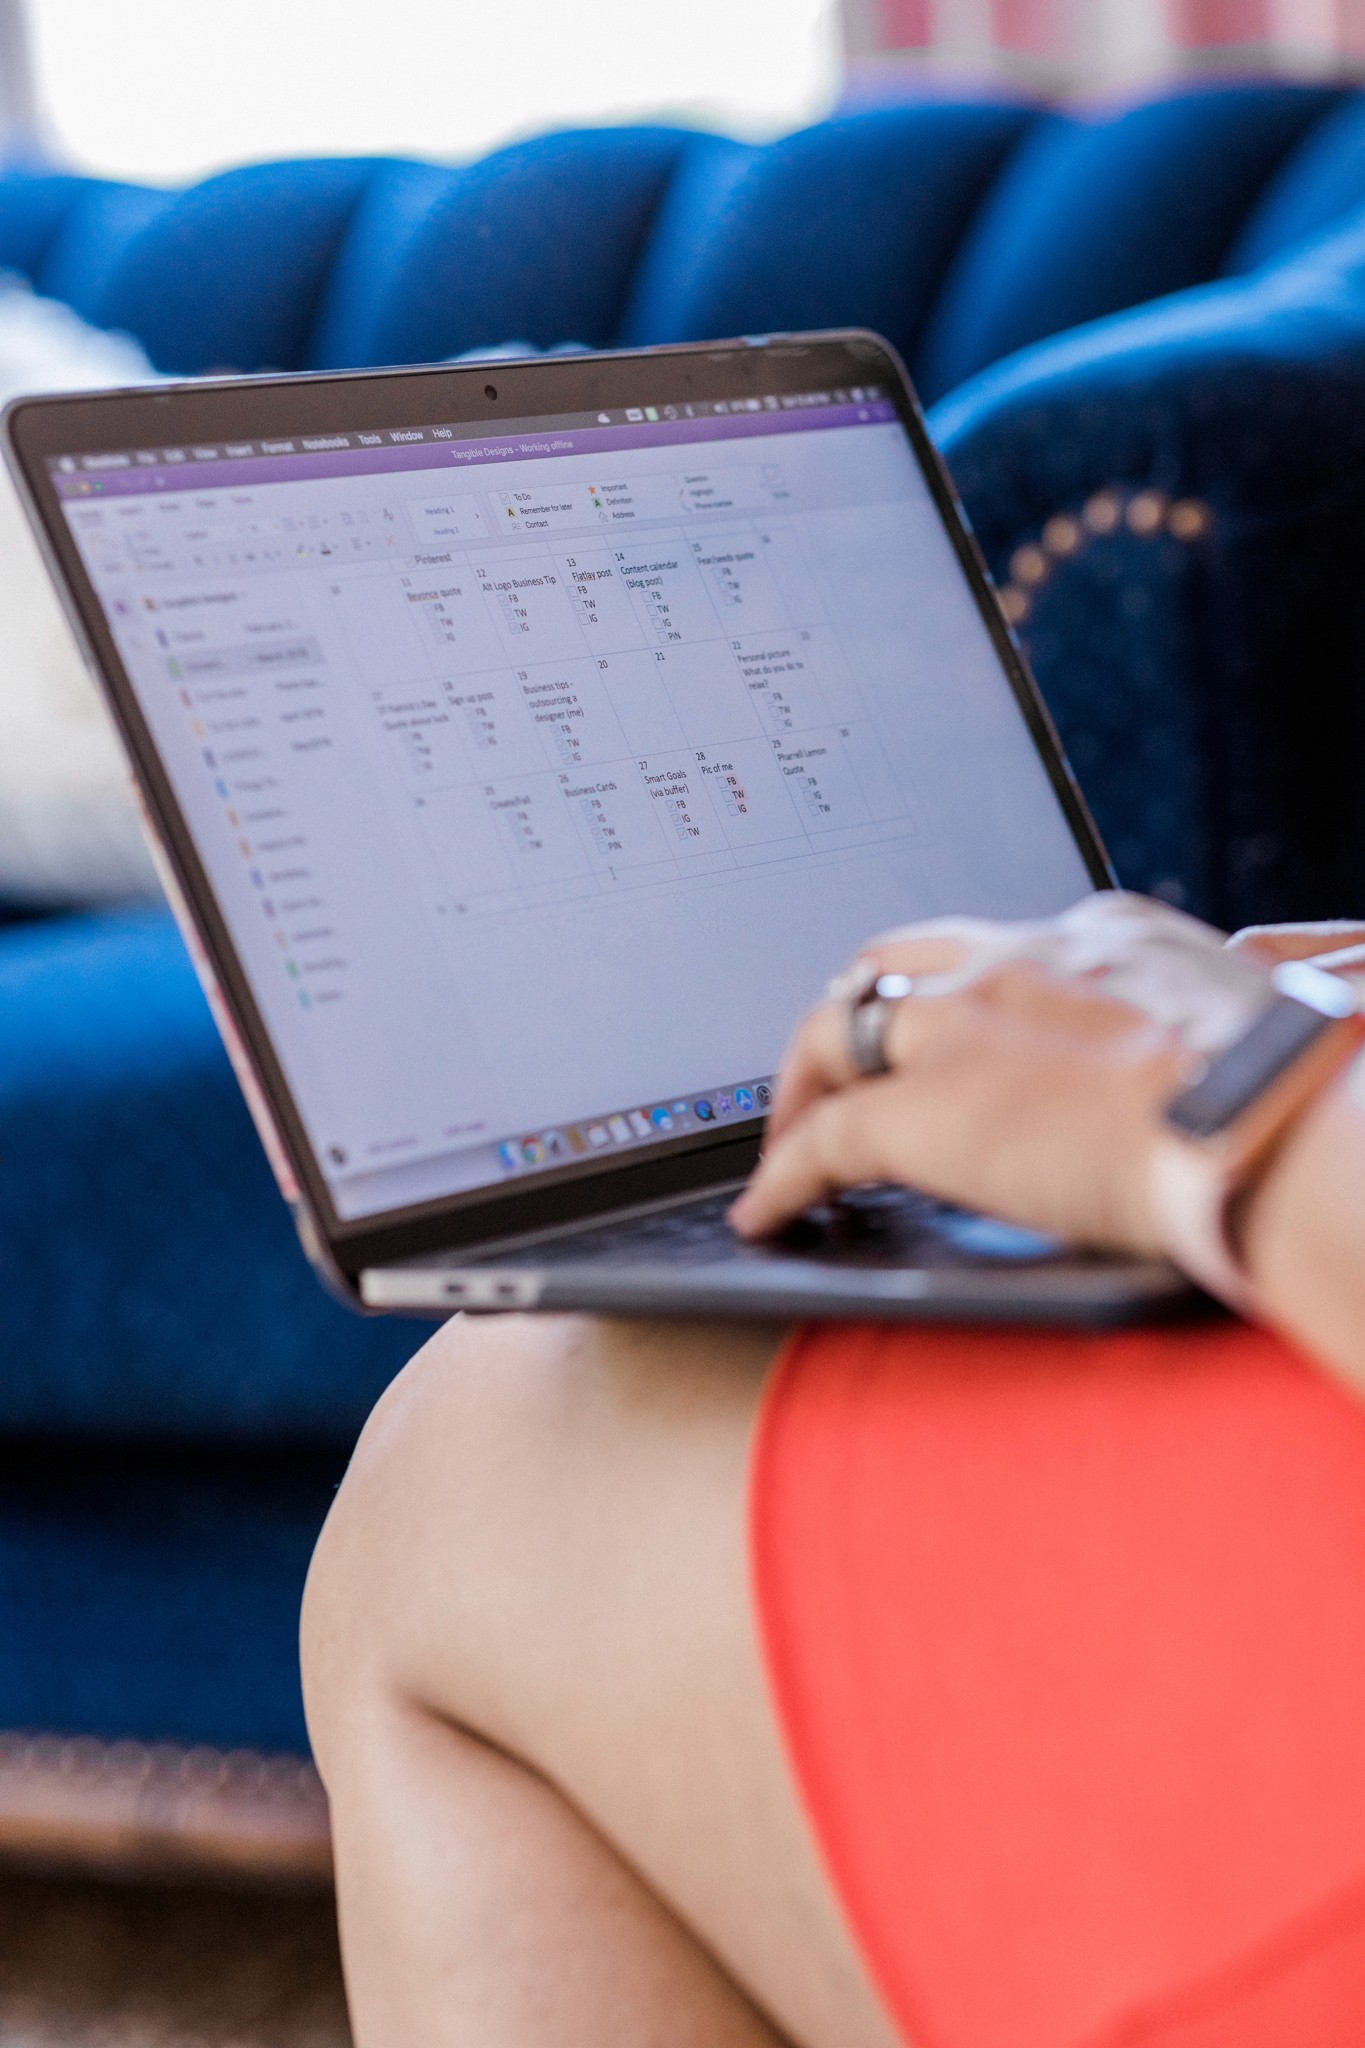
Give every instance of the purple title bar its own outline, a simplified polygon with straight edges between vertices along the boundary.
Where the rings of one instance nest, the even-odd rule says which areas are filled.
[[[57,475],[52,478],[61,499],[84,500],[169,491],[176,492],[422,470],[449,471],[474,465],[539,460],[586,454],[609,456],[623,450],[711,443],[894,421],[897,413],[891,401],[882,399],[806,410],[532,433],[495,438],[216,460],[106,470],[98,474]]]

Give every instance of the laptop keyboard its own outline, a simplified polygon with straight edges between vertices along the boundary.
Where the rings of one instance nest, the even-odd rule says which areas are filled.
[[[607,1262],[622,1265],[708,1266],[783,1252],[800,1259],[868,1267],[974,1265],[982,1262],[1037,1263],[1058,1256],[1061,1249],[1054,1240],[939,1203],[910,1190],[879,1188],[858,1191],[805,1213],[777,1240],[754,1246],[735,1236],[725,1217],[735,1191],[707,1195],[662,1211],[588,1227],[566,1236],[476,1260],[480,1266],[531,1265],[539,1268]]]

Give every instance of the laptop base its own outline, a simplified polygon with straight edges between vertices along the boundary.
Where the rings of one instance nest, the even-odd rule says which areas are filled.
[[[360,1277],[362,1301],[371,1309],[425,1314],[528,1311],[786,1320],[831,1319],[1114,1327],[1190,1313],[1203,1297],[1166,1261],[1092,1254],[896,1189],[867,1190],[804,1218],[780,1242],[751,1245],[735,1237],[724,1217],[737,1188],[726,1188],[629,1217],[518,1244],[495,1254],[441,1254],[366,1270]]]

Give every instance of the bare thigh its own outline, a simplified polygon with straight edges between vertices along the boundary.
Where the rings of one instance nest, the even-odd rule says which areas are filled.
[[[324,1769],[337,1713],[365,1716],[365,1699],[396,1695],[491,1742],[549,1779],[623,1855],[790,2037],[814,2048],[888,2048],[899,2039],[880,2009],[819,1865],[774,1725],[752,1621],[745,1524],[748,1451],[763,1380],[782,1333],[753,1327],[513,1318],[453,1321],[427,1345],[382,1401],[366,1431],[322,1541],[304,1634],[316,1739]]]

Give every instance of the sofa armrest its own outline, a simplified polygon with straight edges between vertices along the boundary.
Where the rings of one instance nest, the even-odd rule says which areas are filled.
[[[1357,788],[1365,699],[1365,633],[1359,567],[1365,542],[1365,215],[1297,258],[1248,280],[1200,288],[1027,350],[959,388],[930,418],[1121,878],[1229,926],[1256,919],[1359,912],[1365,905],[1365,839]]]
[[[305,1263],[175,928],[163,911],[138,910],[0,928],[0,1434],[254,1445],[349,1443],[386,1382],[426,1334],[424,1324],[351,1315],[326,1295]]]

